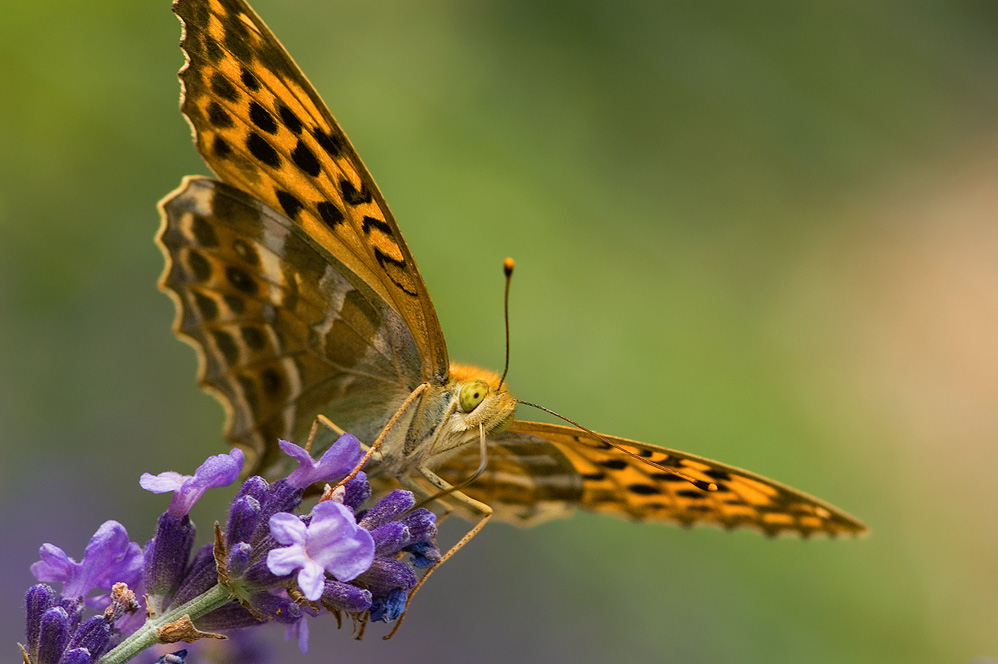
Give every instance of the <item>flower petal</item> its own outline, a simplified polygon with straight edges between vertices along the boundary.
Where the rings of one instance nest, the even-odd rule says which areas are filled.
[[[41,560],[33,564],[30,569],[37,580],[51,582],[68,582],[78,574],[81,565],[68,556],[61,548],[52,544],[46,543],[40,547],[39,553]]]
[[[274,538],[281,544],[302,544],[307,538],[308,528],[298,516],[284,512],[280,512],[271,516],[269,521],[270,531]]]
[[[288,547],[276,548],[269,551],[267,557],[267,567],[274,574],[278,576],[285,576],[292,573],[296,570],[311,562],[308,559],[300,545],[293,545]]]
[[[324,588],[325,572],[319,564],[313,561],[308,561],[299,572],[297,577],[297,581],[300,588],[305,597],[311,601],[315,601],[319,599]]]
[[[166,471],[155,475],[148,473],[143,473],[140,479],[140,486],[146,490],[155,493],[164,493],[178,490],[189,477],[173,471]]]
[[[229,454],[222,454],[209,457],[197,470],[194,476],[200,486],[204,488],[213,488],[231,485],[237,479],[244,463],[245,456],[241,449],[236,447],[231,450]]]

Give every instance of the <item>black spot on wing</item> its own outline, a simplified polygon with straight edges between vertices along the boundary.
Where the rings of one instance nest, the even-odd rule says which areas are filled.
[[[226,276],[230,284],[238,290],[249,295],[255,295],[258,289],[257,282],[243,270],[235,266],[230,265],[226,267]]]
[[[198,246],[203,247],[218,247],[218,237],[210,223],[203,217],[199,215],[194,215],[192,221],[191,227],[194,238]]]
[[[212,152],[217,156],[224,159],[228,157],[232,152],[231,148],[225,140],[221,136],[217,135],[213,138],[212,148]]]
[[[369,235],[372,229],[377,229],[391,238],[393,235],[391,226],[383,220],[365,215],[362,221],[362,229],[365,235]]]
[[[364,184],[359,191],[355,187],[349,180],[344,178],[339,181],[340,191],[344,201],[351,206],[355,206],[371,202],[372,198],[372,194]]]
[[[263,138],[255,132],[250,132],[247,138],[246,143],[247,147],[253,156],[266,165],[274,169],[279,168],[281,162],[278,154],[274,148]]]
[[[226,55],[225,51],[221,47],[215,40],[211,39],[204,40],[203,49],[203,55],[208,62],[215,65],[223,59]]]
[[[388,268],[395,268],[404,271],[406,270],[406,264],[404,260],[396,259],[382,251],[381,249],[375,246],[373,250],[375,258],[384,270],[394,285],[403,292],[413,297],[418,297],[418,293],[411,290],[404,284],[392,276],[392,271]]]
[[[238,375],[237,380],[245,401],[255,410],[258,406],[258,399],[255,385],[251,379],[243,375]]]
[[[278,128],[277,124],[272,115],[256,101],[250,102],[250,118],[256,126],[265,132],[271,134],[275,134]]]
[[[201,316],[203,321],[208,322],[215,320],[218,315],[218,305],[213,299],[201,293],[194,291],[195,306]]]
[[[687,482],[687,480],[672,473],[662,472],[649,473],[649,477],[653,479],[658,481],[669,482]]]
[[[191,250],[187,252],[187,264],[193,274],[196,281],[203,282],[208,280],[211,275],[211,266],[208,260],[198,252]]]
[[[340,156],[343,150],[343,141],[340,136],[326,133],[320,129],[314,128],[312,131],[313,136],[321,148],[331,157],[336,158]]]
[[[244,326],[240,328],[240,335],[247,346],[254,350],[260,350],[266,346],[266,337],[258,327],[252,326]]]
[[[211,88],[215,95],[225,100],[232,102],[236,102],[240,96],[238,89],[222,74],[217,71],[211,75],[210,84]]]
[[[284,104],[280,102],[278,102],[276,107],[280,120],[291,133],[296,135],[300,133],[302,129],[302,122],[292,110]]]
[[[208,110],[208,119],[212,126],[219,128],[228,128],[233,127],[234,123],[231,117],[222,107],[217,101],[213,100],[209,105]]]
[[[636,483],[628,485],[627,489],[631,492],[640,495],[653,495],[660,494],[661,490],[653,485]]]
[[[281,394],[284,384],[283,378],[279,372],[273,368],[266,368],[260,374],[264,393],[271,397],[275,397]]]
[[[599,462],[600,465],[611,470],[622,470],[628,467],[628,464],[624,459],[611,458],[609,459],[604,459]]]
[[[239,61],[249,61],[253,55],[250,44],[248,29],[242,20],[230,20],[225,22],[225,34],[223,40],[224,47]]]
[[[251,72],[244,68],[242,68],[240,78],[244,86],[251,91],[258,91],[261,87],[259,82],[255,76]]]
[[[226,361],[230,366],[236,364],[239,359],[239,349],[234,339],[226,332],[222,330],[213,330],[211,333],[216,347],[221,353]]]
[[[390,266],[404,270],[406,265],[404,260],[396,259],[382,251],[379,247],[374,247],[374,254],[380,265],[384,268],[386,268]],[[397,282],[395,282],[399,287],[404,289],[402,285]]]
[[[285,213],[289,218],[294,219],[299,212],[303,207],[303,205],[299,199],[287,192],[279,189],[275,189],[275,194],[281,206]]]
[[[335,226],[343,222],[345,218],[343,213],[334,203],[323,201],[318,203],[316,207],[323,221],[331,228],[335,228]]]
[[[317,177],[320,172],[320,165],[315,155],[301,139],[299,139],[295,148],[291,154],[292,159],[297,166],[303,171],[313,177]]]

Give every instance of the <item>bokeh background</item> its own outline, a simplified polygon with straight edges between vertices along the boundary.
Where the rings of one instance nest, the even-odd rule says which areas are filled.
[[[975,662],[998,656],[998,448],[998,13],[989,2],[831,3],[653,2],[257,0],[256,7],[298,60],[350,135],[393,207],[433,296],[454,358],[498,368],[502,364],[501,259],[514,255],[511,382],[517,392],[604,431],[694,452],[745,467],[816,494],[868,521],[873,535],[860,540],[768,540],[753,533],[638,525],[585,515],[529,530],[491,526],[427,584],[398,637],[387,643],[375,627],[360,644],[329,621],[313,623],[312,654],[301,658],[274,628],[273,661],[596,662]],[[12,660],[22,629],[21,604],[39,544],[51,540],[77,557],[100,522],[115,517],[142,543],[166,501],[137,489],[140,471],[192,470],[207,454],[222,451],[222,409],[195,386],[195,353],[170,334],[174,306],[155,286],[163,261],[152,239],[159,223],[155,203],[189,173],[205,173],[177,107],[180,27],[167,1],[0,3],[0,471],[0,642]],[[208,501],[194,514],[206,534],[221,502]]]

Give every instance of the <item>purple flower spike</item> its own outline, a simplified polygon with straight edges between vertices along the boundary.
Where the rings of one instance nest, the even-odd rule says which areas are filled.
[[[187,476],[171,471],[153,475],[145,472],[140,479],[140,487],[155,493],[175,492],[167,513],[177,520],[187,514],[208,488],[227,486],[236,480],[242,469],[245,457],[240,448],[235,448],[228,454],[209,457],[197,470],[193,476]]]
[[[352,580],[369,568],[374,558],[374,542],[369,532],[358,526],[350,509],[334,501],[324,501],[314,506],[310,523],[306,526],[299,517],[285,513],[274,514],[270,520],[271,532],[277,541],[288,546],[271,550],[268,554],[267,566],[274,575],[283,576],[298,570],[298,585],[307,599],[315,601],[322,595],[326,570],[340,581]]]
[[[370,530],[374,530],[380,526],[398,518],[404,513],[415,505],[415,497],[411,492],[400,489],[396,489],[378,501],[364,516],[360,521],[361,526]]]
[[[92,664],[96,659],[87,648],[80,648],[74,648],[65,652],[59,662],[59,664]]]
[[[417,577],[410,566],[401,561],[390,558],[376,558],[369,569],[361,576],[360,581],[371,590],[375,598],[385,595],[394,589],[408,590],[414,587],[417,582]]]
[[[106,521],[98,530],[91,539],[85,551],[84,560],[79,563],[67,555],[61,548],[51,544],[44,544],[40,549],[41,560],[31,566],[32,573],[39,581],[64,582],[62,595],[66,597],[84,597],[96,587],[110,589],[110,582],[121,580],[129,583],[142,564],[139,546],[130,544],[125,528],[117,521]]]
[[[342,498],[342,502],[356,512],[365,501],[369,499],[372,493],[371,487],[367,479],[366,473],[360,470],[357,475],[343,486],[344,492]]]
[[[376,600],[371,609],[370,616],[370,621],[375,622],[381,621],[388,622],[393,621],[399,618],[404,611],[407,600],[407,594],[399,588],[391,591],[385,599],[381,600]]]
[[[207,544],[200,548],[193,557],[187,571],[185,578],[171,600],[171,605],[180,605],[207,591],[218,582],[217,565],[214,558],[213,545]]]
[[[436,524],[433,513],[415,506],[414,494],[400,489],[371,499],[371,487],[364,472],[359,470],[363,447],[355,437],[344,434],[316,461],[300,447],[281,441],[281,448],[298,462],[296,471],[271,483],[260,477],[247,478],[230,505],[224,531],[216,527],[217,539],[194,552],[195,529],[188,513],[207,489],[232,484],[241,470],[245,457],[239,449],[209,458],[190,476],[172,472],[142,476],[141,487],[157,493],[173,492],[169,508],[159,518],[155,535],[144,548],[130,541],[124,527],[113,521],[104,522],[91,539],[78,562],[53,543],[43,545],[31,572],[41,581],[61,584],[38,583],[25,595],[27,659],[34,664],[95,664],[112,648],[129,638],[148,616],[159,617],[209,592],[211,603],[191,602],[191,617],[199,628],[213,633],[275,622],[285,623],[307,653],[308,617],[328,612],[360,622],[396,620],[404,613],[408,596],[418,579],[417,570],[441,559],[435,544]],[[349,474],[355,476],[304,515],[297,516],[307,489],[321,482],[339,482]],[[245,663],[261,661],[258,643],[234,659]],[[186,651],[162,656],[157,664],[183,664]],[[212,590],[221,582],[239,599],[231,602],[224,589]],[[361,507],[374,503],[365,513]]]
[[[91,655],[93,662],[105,653],[109,645],[111,626],[103,616],[95,616],[85,621],[78,627],[69,643],[69,650],[78,648],[87,650]]]
[[[40,623],[40,635],[38,645],[37,660],[39,664],[58,664],[70,637],[70,621],[67,613],[62,607],[55,607],[48,610],[42,615]]]
[[[248,567],[253,553],[253,548],[248,544],[244,542],[239,542],[229,548],[226,566],[227,572],[232,576],[238,577],[243,575]]]
[[[145,570],[145,582],[153,610],[160,612],[165,608],[167,602],[183,581],[197,531],[187,515],[177,518],[167,512],[159,516],[155,537],[146,548],[147,552],[147,564]]]
[[[392,521],[377,528],[371,532],[376,545],[375,556],[387,556],[396,552],[409,543],[410,535],[409,529],[402,523],[398,521]]]
[[[58,597],[53,588],[45,584],[37,584],[29,589],[25,596],[26,612],[26,631],[28,651],[34,657],[37,652],[39,641],[42,618],[46,611],[55,606]]]
[[[372,601],[372,594],[369,590],[360,588],[354,585],[330,579],[326,579],[320,603],[327,608],[346,611],[352,613],[358,613],[370,609]]]
[[[294,444],[280,439],[279,444],[282,450],[297,461],[300,466],[287,477],[288,483],[298,488],[305,488],[317,482],[335,482],[347,476],[356,466],[363,456],[359,440],[350,434],[344,434],[327,450],[318,461],[314,461],[306,450]]]
[[[269,593],[259,593],[250,599],[251,606],[260,613],[283,624],[293,624],[303,619],[303,611],[301,607],[289,598]]]
[[[437,532],[435,520],[436,516],[431,512],[424,508],[420,508],[402,517],[399,522],[407,526],[410,532],[411,541],[406,543],[406,545],[435,538]]]
[[[231,602],[201,617],[197,622],[198,629],[211,632],[233,630],[260,625],[263,621],[238,603]],[[245,660],[235,660],[240,662]]]
[[[226,531],[226,540],[230,544],[250,541],[259,523],[259,518],[261,511],[260,501],[252,496],[246,495],[236,499],[230,508]]]
[[[405,547],[404,550],[412,554],[412,564],[415,569],[430,567],[441,560],[441,554],[438,548],[430,541],[422,541]]]

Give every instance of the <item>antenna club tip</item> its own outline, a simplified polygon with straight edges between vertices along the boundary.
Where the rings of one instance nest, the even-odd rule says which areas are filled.
[[[511,276],[514,268],[514,261],[511,257],[507,257],[503,263],[503,268],[504,272],[507,277]]]
[[[695,486],[700,489],[709,492],[714,492],[718,491],[718,487],[716,483],[703,481],[704,480],[695,480]]]

